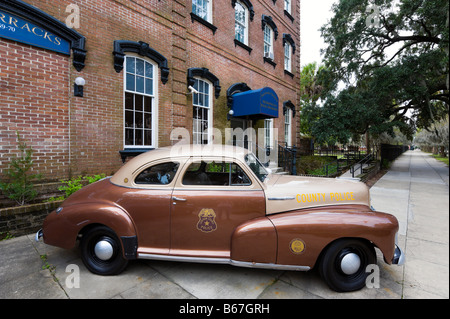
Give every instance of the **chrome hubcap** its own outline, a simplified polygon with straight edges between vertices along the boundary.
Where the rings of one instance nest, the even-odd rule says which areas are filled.
[[[97,258],[98,258],[105,261],[110,259],[113,255],[114,251],[114,249],[112,245],[109,241],[105,240],[100,240],[102,241],[97,242],[94,249],[94,252]]]
[[[341,260],[341,262],[340,266],[343,273],[347,275],[352,275],[356,273],[359,269],[361,264],[361,260],[359,256],[357,254],[353,253],[347,253]]]

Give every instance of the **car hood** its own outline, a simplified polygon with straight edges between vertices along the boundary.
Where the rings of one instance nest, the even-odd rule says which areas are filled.
[[[272,214],[300,209],[336,205],[364,205],[370,207],[370,203],[369,188],[363,183],[355,180],[341,179],[306,177],[283,175],[270,175],[266,183],[265,193],[266,197],[266,214]]]

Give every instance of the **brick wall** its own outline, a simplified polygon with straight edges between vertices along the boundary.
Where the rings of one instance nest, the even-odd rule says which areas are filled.
[[[17,153],[17,143],[16,130],[34,151],[34,170],[48,176],[65,176],[69,168],[65,165],[69,158],[68,142],[69,124],[68,120],[69,90],[68,84],[69,72],[69,58],[63,55],[21,44],[8,40],[0,39],[0,166],[0,170],[5,169],[12,154]]]
[[[230,0],[214,0],[213,23],[217,28],[215,34],[205,26],[191,19],[191,0],[138,0],[134,1],[118,0],[25,0],[63,23],[68,15],[65,11],[67,4],[79,5],[81,15],[80,28],[76,30],[86,37],[86,67],[79,73],[72,67],[72,59],[60,54],[7,40],[0,39],[0,139],[0,171],[4,168],[15,148],[15,130],[19,130],[35,151],[36,161],[36,170],[44,174],[47,179],[66,178],[70,175],[103,173],[111,174],[122,165],[118,151],[123,149],[123,72],[117,73],[113,67],[113,40],[144,41],[168,59],[170,71],[169,80],[164,86],[158,78],[158,142],[159,146],[171,145],[170,132],[174,127],[184,127],[192,131],[192,96],[187,94],[186,78],[188,69],[194,67],[206,67],[219,78],[222,90],[219,98],[214,100],[214,126],[222,129],[231,125],[226,119],[226,89],[235,82],[246,82],[253,90],[267,86],[274,88],[279,97],[280,103],[279,118],[275,120],[280,140],[284,140],[282,101],[290,100],[297,106],[299,102],[298,92],[300,61],[299,23],[300,13],[299,1],[294,1],[292,14],[295,18],[294,23],[284,15],[283,1],[261,0],[251,0],[255,10],[255,16],[249,27],[251,53],[234,44],[234,11]],[[263,61],[263,32],[261,28],[261,14],[270,15],[278,27],[279,36],[275,43],[275,67]],[[284,73],[283,33],[291,34],[296,44],[292,78]],[[73,83],[77,76],[85,77],[84,97],[73,97]],[[298,115],[294,119],[293,128],[297,127]]]
[[[284,14],[284,1],[278,1],[274,4],[271,0],[252,1],[255,12],[254,20],[249,22],[249,42],[248,46],[252,49],[251,53],[241,47],[234,44],[234,9],[229,1],[214,1],[212,24],[218,28],[214,33],[208,28],[196,21],[192,22],[190,16],[185,21],[186,28],[187,58],[186,67],[204,67],[219,78],[222,89],[220,97],[214,101],[214,126],[222,129],[231,125],[226,119],[227,108],[226,103],[226,91],[233,83],[244,82],[253,89],[257,89],[268,86],[274,89],[279,97],[280,105],[278,118],[274,120],[274,127],[278,128],[279,141],[284,141],[284,119],[282,107],[283,102],[289,100],[295,105],[299,105],[300,43],[300,4],[298,0],[293,2],[292,14],[295,18],[293,22]],[[263,33],[261,25],[261,19],[263,14],[271,17],[277,26],[279,36],[274,42],[274,57],[275,67],[263,61]],[[284,73],[284,58],[283,33],[290,34],[296,43],[296,50],[293,58],[292,71],[294,78]],[[192,130],[192,114],[189,107],[193,102],[188,95],[187,108],[187,127]],[[292,122],[293,129],[298,127],[299,116],[298,111]],[[190,1],[186,1],[188,13],[191,9]],[[293,142],[297,144],[297,134],[293,133]]]
[[[0,208],[0,241],[10,235],[15,237],[35,232],[40,229],[46,216],[60,205],[62,201],[57,201],[53,202],[36,204],[19,207]]]

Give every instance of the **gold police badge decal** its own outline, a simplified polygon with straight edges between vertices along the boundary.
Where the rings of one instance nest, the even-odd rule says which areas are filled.
[[[197,224],[197,229],[203,232],[209,233],[214,231],[217,229],[217,225],[215,221],[216,214],[215,213],[213,209],[207,208],[203,208],[198,215],[199,219],[198,223]]]
[[[305,243],[300,239],[299,238],[295,238],[290,242],[289,247],[292,253],[297,254],[301,254],[305,249]]]

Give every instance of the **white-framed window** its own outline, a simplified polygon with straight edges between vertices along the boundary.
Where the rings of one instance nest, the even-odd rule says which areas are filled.
[[[273,119],[265,119],[264,122],[264,147],[267,148],[273,148]]]
[[[212,95],[213,91],[213,86],[209,82],[195,77],[194,82],[194,88],[198,93],[193,92],[193,144],[209,144],[212,142],[213,114],[212,110],[213,106],[213,100]]]
[[[273,60],[274,58],[273,44],[274,38],[274,33],[272,29],[269,25],[266,24],[264,27],[264,57],[269,58]]]
[[[288,147],[292,146],[292,110],[289,108],[286,109],[285,118],[284,128],[285,132],[285,138],[286,146]]]
[[[157,128],[156,123],[157,117],[155,113],[157,105],[156,98],[156,93],[157,89],[156,84],[158,69],[156,65],[140,57],[127,55],[125,58],[124,87],[124,148],[149,148],[156,147],[156,132]]]
[[[196,15],[212,24],[212,0],[192,0],[192,12]]]
[[[291,13],[291,0],[284,0],[284,10],[286,10],[290,15]]]
[[[249,12],[246,6],[241,3],[242,2],[237,1],[235,5],[235,39],[245,44],[246,45],[248,45],[248,32],[249,22],[248,24],[249,18]]]
[[[292,70],[292,47],[290,44],[286,42],[284,46],[284,69],[287,71],[291,72]]]

